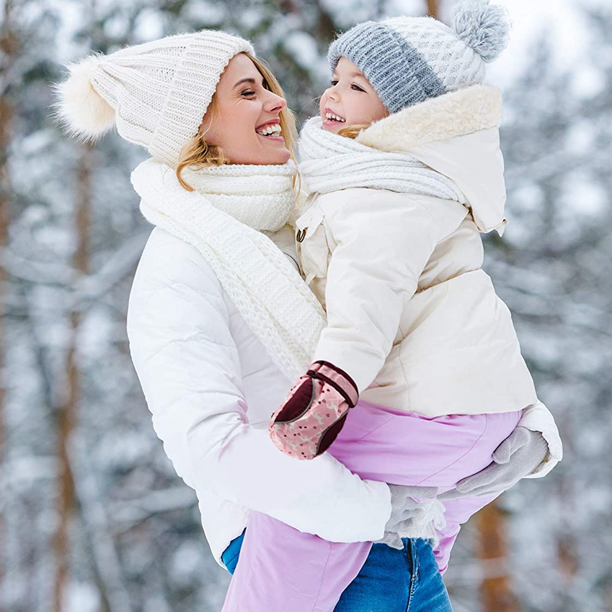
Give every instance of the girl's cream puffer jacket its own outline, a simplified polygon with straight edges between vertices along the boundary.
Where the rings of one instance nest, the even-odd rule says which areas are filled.
[[[455,181],[469,201],[469,208],[457,202],[434,197],[365,188],[350,188],[321,195],[311,194],[312,204],[297,222],[299,253],[306,281],[327,309],[328,324],[322,335],[313,359],[330,361],[350,374],[360,390],[361,398],[374,404],[428,415],[492,413],[519,410],[533,405],[522,425],[531,426],[540,416],[548,425],[529,427],[543,432],[550,446],[550,458],[539,472],[548,472],[562,455],[561,443],[552,416],[537,398],[532,378],[524,361],[509,310],[496,293],[490,277],[483,271],[483,245],[479,232],[503,228],[505,193],[498,129],[494,128],[414,146],[405,151]],[[387,151],[404,151],[402,133],[411,111],[389,116],[360,134],[361,143]]]

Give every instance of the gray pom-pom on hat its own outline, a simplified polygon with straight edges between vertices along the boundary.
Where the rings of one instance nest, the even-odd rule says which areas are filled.
[[[511,24],[507,9],[498,5],[491,5],[488,0],[470,0],[459,4],[452,17],[452,25],[453,29],[466,45],[474,50],[481,57],[483,61],[489,63],[495,60],[508,45]]]

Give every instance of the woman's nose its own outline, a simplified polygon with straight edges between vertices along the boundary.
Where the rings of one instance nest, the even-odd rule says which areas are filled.
[[[287,105],[286,100],[282,97],[270,92],[271,97],[269,101],[266,106],[267,106],[266,111],[269,112],[279,112],[283,110]]]

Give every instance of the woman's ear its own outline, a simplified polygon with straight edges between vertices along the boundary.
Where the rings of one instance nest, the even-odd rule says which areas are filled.
[[[206,140],[208,141],[212,138],[214,139],[215,130],[213,130],[214,120],[214,112],[209,106],[209,108],[203,118],[198,130],[198,134],[203,140],[206,136]]]

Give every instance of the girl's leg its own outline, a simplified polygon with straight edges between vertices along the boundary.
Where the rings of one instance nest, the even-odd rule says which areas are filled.
[[[520,412],[491,415],[451,416],[428,418],[413,414],[389,411],[362,402],[350,413],[345,426],[329,451],[352,471],[365,478],[396,484],[437,486],[444,490],[452,488],[458,480],[481,470],[491,462],[493,451],[518,423]],[[294,612],[331,612],[343,591],[358,574],[370,551],[371,543],[342,544],[327,542],[315,536],[305,534],[262,514],[252,513],[245,537],[243,550],[230,586],[223,612],[272,612],[290,610]],[[372,596],[385,597],[385,593],[379,591]]]
[[[328,451],[353,472],[364,478],[402,485],[438,487],[441,492],[453,488],[458,481],[483,469],[491,463],[494,450],[514,430],[523,411],[503,413],[468,415],[448,415],[432,418],[412,413],[404,413],[374,406],[365,402],[360,403],[349,412],[345,425]]]
[[[251,511],[237,565],[231,581],[222,612],[332,612],[344,588],[357,576],[371,549],[371,543],[332,543],[313,535],[303,533],[266,515]]]
[[[466,523],[470,517],[483,508],[500,495],[499,493],[489,495],[466,497],[444,502],[446,510],[445,515],[447,523],[445,527],[438,530],[440,541],[433,551],[441,573],[444,574],[448,567],[451,551],[460,530],[462,524]]]
[[[493,452],[501,442],[508,437],[520,420],[521,412],[502,413],[479,415],[484,421],[483,433],[468,451],[442,471],[422,481],[421,486],[438,486],[441,492],[452,488],[460,480],[479,471],[490,464]],[[446,573],[452,548],[462,525],[466,523],[470,517],[498,497],[502,493],[495,493],[490,495],[465,497],[445,502],[445,510],[446,526],[438,530],[440,540],[434,551],[435,556],[441,573]]]
[[[507,438],[519,422],[522,411],[475,415],[451,415],[433,418],[384,409],[362,402],[349,414],[346,425],[328,451],[360,477],[396,484],[439,487],[440,492],[452,489],[458,481],[483,469],[491,463],[493,452],[502,441]],[[466,498],[445,502],[447,526],[439,531],[440,542],[435,551],[441,573],[446,571],[451,550],[461,526],[476,512],[498,496],[497,495]]]

